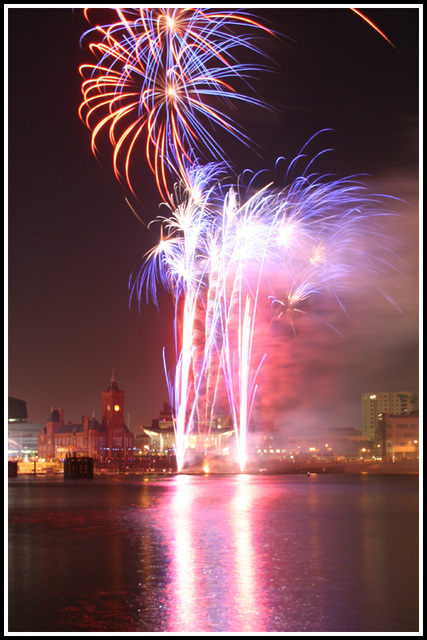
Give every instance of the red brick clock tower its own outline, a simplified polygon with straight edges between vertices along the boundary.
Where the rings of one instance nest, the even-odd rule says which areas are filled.
[[[106,456],[110,458],[120,457],[121,458],[126,457],[127,447],[126,439],[127,429],[124,423],[124,400],[125,396],[124,392],[119,390],[113,370],[112,378],[106,391],[102,391],[102,423],[107,432],[107,447]]]

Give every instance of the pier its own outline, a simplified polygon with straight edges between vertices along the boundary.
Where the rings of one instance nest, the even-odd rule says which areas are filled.
[[[89,457],[78,457],[74,455],[67,455],[64,461],[64,478],[94,478],[94,469],[93,458]]]

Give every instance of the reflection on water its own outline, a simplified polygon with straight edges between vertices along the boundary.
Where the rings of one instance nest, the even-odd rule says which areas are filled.
[[[180,476],[156,478],[133,476],[73,480],[19,477],[9,481],[9,631],[82,632],[358,632],[418,631],[418,476],[319,475],[315,476]]]
[[[169,603],[169,620],[168,629],[174,631],[191,631],[205,629],[236,631],[263,631],[265,616],[260,598],[262,585],[256,578],[261,571],[261,559],[255,556],[256,540],[256,524],[250,511],[254,501],[260,497],[261,486],[248,482],[248,476],[237,476],[232,483],[222,483],[222,489],[228,492],[224,495],[222,490],[217,494],[211,494],[209,485],[211,478],[196,479],[190,476],[180,476],[177,480],[165,510],[160,511],[157,523],[165,536],[170,560],[168,589],[165,598],[165,607]]]

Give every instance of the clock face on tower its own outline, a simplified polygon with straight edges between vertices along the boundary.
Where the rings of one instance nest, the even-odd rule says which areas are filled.
[[[117,404],[115,404],[114,407],[114,411],[118,412],[120,410],[120,406]]]
[[[107,409],[109,412],[111,408],[110,405],[107,405]]]

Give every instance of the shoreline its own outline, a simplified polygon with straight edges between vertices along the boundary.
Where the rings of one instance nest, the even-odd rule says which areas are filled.
[[[259,465],[249,464],[246,470],[242,471],[222,466],[205,471],[201,468],[195,467],[189,468],[179,473],[175,470],[169,469],[155,469],[149,470],[139,467],[108,469],[100,468],[94,470],[93,478],[111,476],[126,476],[161,477],[177,475],[217,476],[224,475],[252,475],[256,476],[279,475],[333,475],[363,474],[390,475],[419,475],[419,461],[391,462],[327,462],[313,463],[309,462],[279,463],[273,461],[263,466]],[[28,470],[19,472],[14,476],[9,476],[9,479],[23,477],[40,477],[45,478],[63,476],[65,472],[57,467],[55,470],[48,468],[41,469],[36,472]]]

